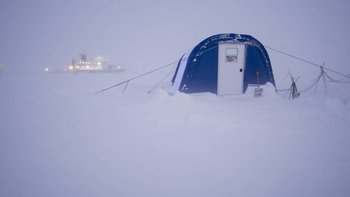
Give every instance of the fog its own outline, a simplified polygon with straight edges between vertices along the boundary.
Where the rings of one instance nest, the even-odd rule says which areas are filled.
[[[178,59],[182,54],[205,38],[218,33],[239,33],[252,35],[265,45],[279,49],[310,60],[318,64],[326,63],[330,67],[348,74],[347,63],[347,47],[350,43],[346,36],[350,34],[348,23],[350,3],[344,0],[331,1],[323,0],[315,2],[311,1],[245,1],[241,0],[229,1],[222,0],[216,1],[162,1],[158,0],[150,2],[136,1],[113,1],[109,0],[95,1],[65,1],[44,1],[36,0],[32,1],[2,0],[0,10],[1,37],[0,63],[6,66],[6,70],[17,71],[41,71],[44,66],[59,67],[65,66],[70,63],[72,58],[77,57],[79,53],[86,52],[90,58],[97,53],[103,55],[113,63],[142,68],[152,67],[165,64]],[[292,69],[299,66],[300,62],[289,62],[288,58],[279,55],[269,51],[275,69]],[[307,69],[305,64],[302,73]]]
[[[254,89],[248,89],[245,95],[222,97],[209,93],[168,95],[171,74],[149,94],[146,93],[174,68],[169,67],[138,79],[100,94],[94,95],[98,90],[131,78],[179,59],[184,53],[209,36],[221,33],[233,33],[250,34],[265,45],[291,54],[344,74],[349,74],[348,55],[350,28],[348,24],[350,3],[342,0],[330,1],[282,1],[220,0],[214,1],[200,0],[159,1],[65,0],[55,1],[33,0],[29,1],[1,0],[0,5],[0,64],[4,66],[0,73],[0,197],[24,196],[28,197],[65,196],[208,196],[277,196],[325,196],[350,197],[350,159],[349,148],[350,132],[350,83],[328,83],[328,92],[324,91],[321,83],[316,91],[303,92],[297,100],[291,100],[269,84],[265,85],[262,98],[253,98]],[[302,89],[310,85],[319,74],[319,68],[268,49],[277,86],[282,89],[290,87],[288,72],[297,78],[297,85]],[[89,59],[98,54],[105,56],[110,63],[121,65],[126,69],[122,73],[43,73],[44,67],[63,69],[82,53],[86,53]],[[327,71],[330,76],[340,80],[340,75]]]

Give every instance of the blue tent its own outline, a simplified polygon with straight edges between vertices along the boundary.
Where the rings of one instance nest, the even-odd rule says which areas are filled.
[[[256,85],[260,84],[261,85],[270,82],[275,86],[275,83],[270,60],[266,50],[260,42],[250,35],[236,34],[220,34],[209,37],[201,42],[191,50],[184,54],[179,61],[177,68],[172,80],[174,89],[186,93],[209,92],[220,95],[219,88],[226,89],[238,83],[240,93],[245,93],[250,84]],[[220,63],[220,53],[223,53],[223,59]],[[220,64],[225,64],[227,65],[223,67],[220,72]]]

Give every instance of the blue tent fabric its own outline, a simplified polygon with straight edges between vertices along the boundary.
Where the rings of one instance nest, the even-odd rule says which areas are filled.
[[[174,83],[176,77],[182,77],[179,89],[180,92],[190,93],[203,92],[209,92],[217,94],[218,58],[218,47],[219,43],[244,43],[246,46],[246,58],[244,74],[243,93],[247,90],[249,84],[258,84],[257,75],[257,71],[259,71],[259,84],[265,84],[270,81],[275,87],[275,83],[270,60],[266,50],[260,42],[250,35],[236,34],[218,34],[208,38],[199,43],[191,52],[188,58],[186,67],[183,76],[177,76],[178,71],[182,57],[181,58],[174,75],[172,81]]]

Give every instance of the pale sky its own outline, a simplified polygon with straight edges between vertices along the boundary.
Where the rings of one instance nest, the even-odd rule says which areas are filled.
[[[303,0],[286,1],[270,0],[265,1],[241,0],[184,0],[172,1],[156,0],[152,1],[90,0],[85,1],[73,0],[50,1],[45,0],[1,0],[0,5],[0,22],[1,26],[0,35],[0,64],[5,65],[6,70],[25,71],[40,70],[46,65],[53,67],[62,67],[68,65],[72,58],[77,58],[79,53],[86,52],[90,59],[97,52],[109,59],[111,63],[123,64],[139,68],[156,66],[160,66],[179,59],[182,54],[204,39],[212,35],[220,33],[235,33],[250,34],[266,45],[298,55],[320,64],[324,62],[331,67],[346,73],[350,72],[348,65],[348,48],[350,41],[346,36],[350,35],[349,19],[350,15],[350,2],[345,0],[323,0],[319,1]],[[295,63],[269,51],[274,69],[287,68],[293,67]]]

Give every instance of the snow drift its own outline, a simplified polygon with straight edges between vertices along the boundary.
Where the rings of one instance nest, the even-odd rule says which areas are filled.
[[[1,196],[189,196],[342,196],[350,196],[348,184],[350,180],[349,130],[350,120],[349,87],[345,85],[332,84],[327,95],[303,95],[300,99],[291,101],[276,94],[266,86],[263,98],[255,98],[249,93],[243,96],[221,97],[209,93],[169,95],[162,87],[150,94],[146,93],[155,82],[147,77],[129,84],[125,93],[121,94],[123,86],[95,96],[96,91],[111,84],[128,78],[130,73],[120,74],[4,74],[0,76],[0,192]],[[158,73],[160,78],[165,73]]]

